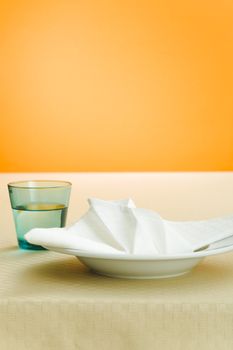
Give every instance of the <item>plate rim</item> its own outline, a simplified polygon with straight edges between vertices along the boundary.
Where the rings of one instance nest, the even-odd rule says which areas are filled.
[[[102,253],[94,252],[90,252],[78,249],[67,248],[63,248],[45,245],[42,246],[49,250],[64,254],[70,255],[83,258],[90,258],[112,260],[121,260],[136,261],[134,260],[141,261],[150,261],[173,260],[178,260],[207,257],[209,256],[216,255],[229,252],[233,250],[233,244],[217,248],[203,250],[198,252],[180,254],[170,255],[164,256],[166,255],[146,255],[124,254],[126,253],[118,254]]]

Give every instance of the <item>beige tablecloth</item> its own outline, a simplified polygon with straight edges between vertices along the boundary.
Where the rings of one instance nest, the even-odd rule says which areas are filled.
[[[87,174],[27,175],[1,175],[1,209],[3,214],[1,218],[0,283],[0,350],[80,350],[132,350],[146,349],[181,350],[212,349],[233,350],[233,253],[206,258],[193,272],[185,276],[166,280],[132,280],[114,279],[93,274],[75,258],[47,251],[33,252],[16,249],[14,231],[5,185],[8,180],[24,178],[61,178],[71,180],[74,184],[69,221],[74,220],[85,207],[81,205],[87,192],[92,188],[95,195],[107,198],[117,198],[127,196],[128,192],[137,202],[146,203],[148,198],[148,205],[171,218],[201,218],[213,216],[216,211],[221,215],[233,212],[233,174],[212,174],[147,174],[120,174],[108,175]],[[118,184],[118,196],[116,186],[112,186],[114,181]],[[170,185],[170,193],[165,192]],[[77,199],[79,210],[75,205]],[[100,186],[102,180],[102,192]],[[181,201],[186,198],[186,202]]]

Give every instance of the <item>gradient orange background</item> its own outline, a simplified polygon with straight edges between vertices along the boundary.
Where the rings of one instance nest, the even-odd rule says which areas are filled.
[[[45,0],[36,1],[6,0],[1,3],[0,17],[1,35],[1,78],[0,171],[111,171],[196,170],[233,170],[233,1],[163,0],[159,1],[103,0]]]

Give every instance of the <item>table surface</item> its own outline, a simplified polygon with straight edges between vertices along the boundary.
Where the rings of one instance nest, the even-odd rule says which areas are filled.
[[[197,349],[233,349],[233,253],[224,254],[207,258],[189,274],[178,278],[159,280],[132,280],[114,279],[93,274],[74,257],[47,251],[36,252],[19,250],[16,246],[15,232],[6,185],[11,181],[33,179],[61,179],[71,181],[73,185],[67,223],[72,223],[87,210],[87,197],[97,197],[105,199],[117,199],[131,197],[139,207],[150,208],[157,211],[164,217],[174,220],[203,219],[233,213],[233,172],[228,172],[214,173],[77,173],[35,174],[0,174],[0,181],[0,314],[0,349],[24,349],[37,350],[46,345],[46,350],[55,349],[153,349],[157,346],[164,349]],[[193,335],[190,343],[190,331]]]

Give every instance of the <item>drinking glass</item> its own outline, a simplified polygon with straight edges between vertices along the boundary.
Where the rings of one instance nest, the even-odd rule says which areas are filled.
[[[45,248],[40,246],[28,243],[24,238],[24,236],[31,228],[40,228],[63,227],[65,226],[68,208],[71,186],[71,182],[53,180],[55,181],[47,180],[34,180],[30,181],[21,181],[9,183],[8,188],[15,225],[18,243],[19,247],[23,249],[40,250]]]

